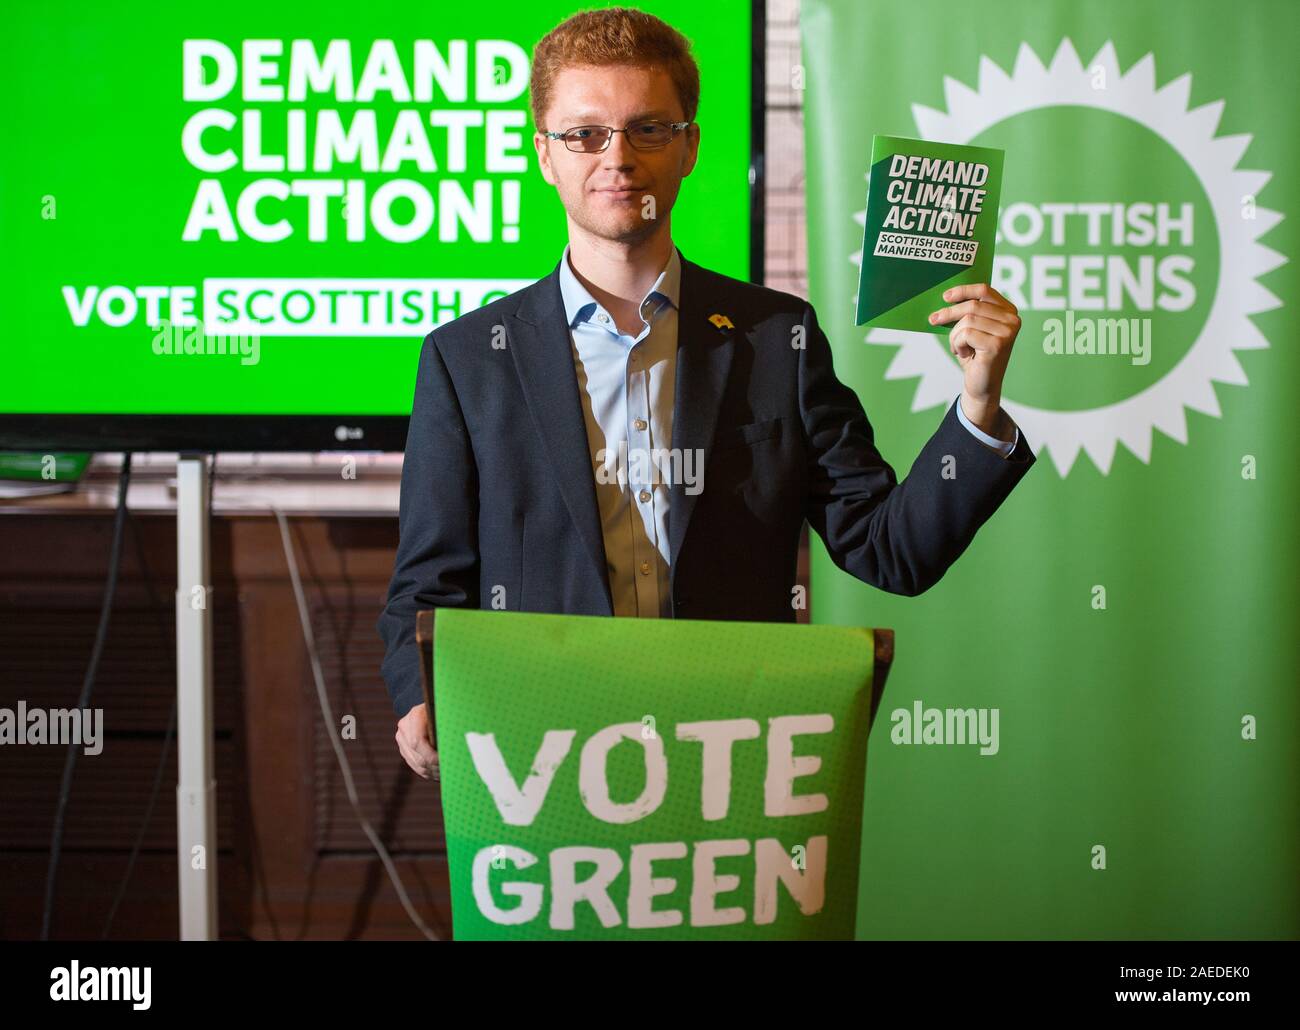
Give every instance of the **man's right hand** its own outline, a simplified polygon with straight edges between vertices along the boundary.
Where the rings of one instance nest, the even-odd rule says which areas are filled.
[[[426,779],[439,779],[438,755],[429,742],[427,705],[421,702],[412,707],[398,722],[395,737],[400,753],[410,767],[420,776]]]

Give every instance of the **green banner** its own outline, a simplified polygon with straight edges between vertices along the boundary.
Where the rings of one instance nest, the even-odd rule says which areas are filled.
[[[1000,2],[965,20],[942,1],[802,0],[811,298],[834,345],[837,373],[861,395],[879,447],[902,476],[962,387],[944,336],[854,326],[871,133],[1001,149],[1006,155],[992,283],[1022,315],[1002,398],[1042,466],[1001,508],[941,583],[919,598],[892,597],[840,572],[814,537],[811,613],[818,622],[894,626],[901,648],[876,733],[864,820],[863,887],[860,937],[1291,938],[1300,935],[1300,653],[1295,644],[1300,477],[1294,455],[1300,358],[1286,311],[1297,303],[1295,190],[1298,5],[1254,2],[1249,15],[1209,0],[1140,4],[1128,0]],[[997,748],[962,745],[948,731],[948,711],[984,712]]]
[[[646,620],[442,608],[436,615],[434,656],[435,714],[455,939],[852,939],[857,909],[863,784],[873,682],[874,636],[870,629],[693,620]]]

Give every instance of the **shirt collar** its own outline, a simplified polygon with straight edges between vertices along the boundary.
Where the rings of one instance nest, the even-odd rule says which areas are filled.
[[[560,264],[559,280],[568,325],[571,329],[576,323],[590,321],[599,313],[607,314],[574,273],[569,261],[570,247],[566,244]],[[666,266],[641,302],[641,308],[652,298],[661,298],[678,308],[680,291],[681,264],[679,250],[674,246]]]

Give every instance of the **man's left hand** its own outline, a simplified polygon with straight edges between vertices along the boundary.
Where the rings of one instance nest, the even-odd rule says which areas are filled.
[[[1014,438],[1000,406],[1002,384],[1013,345],[1021,324],[1016,307],[988,284],[980,283],[954,287],[944,292],[943,297],[950,305],[933,313],[929,320],[933,326],[956,322],[949,335],[950,350],[958,359],[963,371],[963,389],[960,401],[966,417],[981,430],[999,439],[1010,440]]]

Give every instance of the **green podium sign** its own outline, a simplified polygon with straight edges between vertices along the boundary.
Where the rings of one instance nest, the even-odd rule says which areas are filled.
[[[874,674],[877,641],[871,629],[744,622],[645,620],[441,608],[435,620],[433,694],[456,939],[853,939],[856,910],[866,745],[881,677]]]

